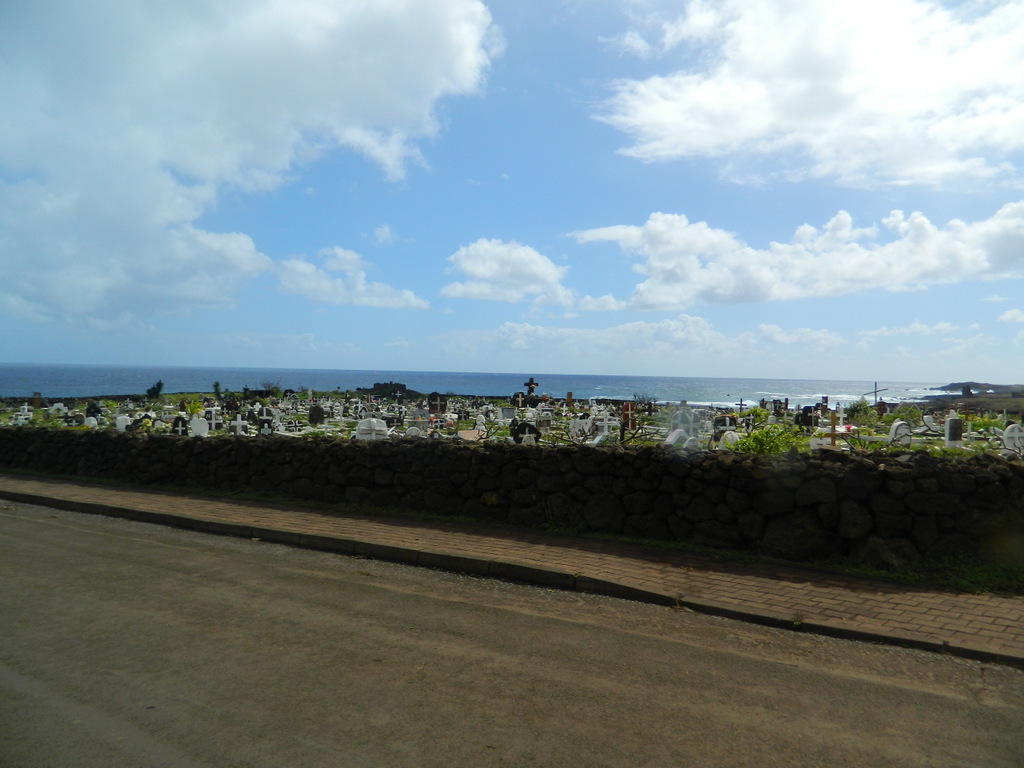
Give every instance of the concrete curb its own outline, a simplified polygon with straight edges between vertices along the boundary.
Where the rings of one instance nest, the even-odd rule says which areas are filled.
[[[83,513],[114,517],[184,529],[280,544],[338,554],[376,559],[569,591],[574,591],[682,609],[759,625],[844,639],[917,649],[979,661],[1024,668],[1024,657],[995,652],[962,644],[939,643],[919,637],[842,626],[821,621],[803,620],[765,609],[754,610],[705,599],[697,599],[638,588],[610,580],[537,566],[435,551],[395,546],[376,542],[236,523],[229,523],[180,514],[166,513],[10,491],[0,489],[0,497],[12,501]]]

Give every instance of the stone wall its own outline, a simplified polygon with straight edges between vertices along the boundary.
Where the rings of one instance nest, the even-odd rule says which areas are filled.
[[[284,497],[330,502],[342,501],[488,519],[515,525],[584,532],[603,532],[657,539],[678,539],[714,546],[746,549],[793,560],[847,559],[891,565],[926,557],[964,554],[1024,562],[1024,463],[993,456],[938,458],[922,453],[863,455],[829,451],[768,457],[728,453],[683,453],[661,448],[549,447],[418,439],[368,442],[310,437],[213,437],[205,439],[98,431],[1,428],[0,467],[193,489],[269,492]]]

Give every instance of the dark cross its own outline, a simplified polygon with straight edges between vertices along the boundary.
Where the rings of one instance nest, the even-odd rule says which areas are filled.
[[[874,396],[874,400],[877,405],[878,401],[878,394],[888,390],[888,388],[879,389],[877,383],[878,382],[874,382],[874,388],[871,392],[865,393],[861,396],[865,398],[868,394],[872,394]]]
[[[527,388],[527,394],[531,396],[538,385],[539,387],[539,383],[534,381],[534,378],[531,376],[529,380],[522,385]]]

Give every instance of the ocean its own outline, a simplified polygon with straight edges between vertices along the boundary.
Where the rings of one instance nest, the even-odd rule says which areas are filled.
[[[862,397],[873,403],[876,396],[889,402],[918,401],[946,382],[900,382],[884,381],[625,376],[604,376],[534,372],[508,373],[206,367],[0,364],[0,398],[30,398],[36,391],[49,400],[143,394],[159,380],[163,382],[163,393],[211,392],[216,381],[224,392],[275,387],[294,390],[343,391],[372,387],[376,383],[397,382],[424,393],[509,397],[524,390],[527,380],[537,381],[536,393],[561,399],[570,391],[575,399],[601,398],[628,400],[640,395],[662,402],[679,402],[720,407],[749,406],[763,400],[789,400],[790,406],[813,405],[827,396],[832,406],[854,402]]]

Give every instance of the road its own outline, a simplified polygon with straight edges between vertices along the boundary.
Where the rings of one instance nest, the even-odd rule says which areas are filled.
[[[1020,768],[1024,763],[1024,671],[909,650],[822,638],[609,598],[569,593],[0,501],[0,764],[6,768],[89,768],[365,766],[757,766]]]

